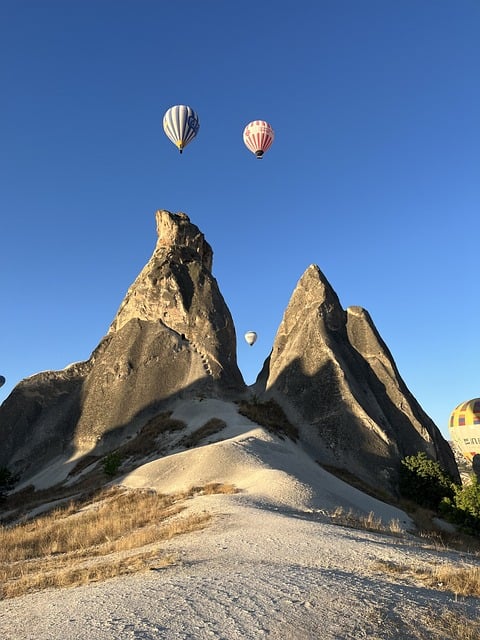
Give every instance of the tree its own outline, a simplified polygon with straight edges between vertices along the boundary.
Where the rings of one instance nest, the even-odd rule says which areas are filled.
[[[440,511],[445,518],[457,524],[465,532],[474,535],[480,534],[480,485],[476,476],[473,476],[470,483],[460,487],[455,486],[453,499],[447,497],[443,499],[440,505]]]
[[[399,484],[400,493],[406,498],[410,499],[425,507],[437,510],[443,498],[453,499],[455,494],[455,484],[452,479],[443,469],[438,462],[431,459],[423,452],[419,452],[415,455],[407,456],[401,462]]]
[[[0,467],[0,499],[4,499],[8,490],[12,488],[17,480],[9,470],[8,468],[4,467]]]

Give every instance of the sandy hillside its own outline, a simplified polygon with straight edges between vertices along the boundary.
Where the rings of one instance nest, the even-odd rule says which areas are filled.
[[[458,598],[407,579],[396,580],[378,566],[379,560],[419,567],[448,562],[475,563],[475,558],[441,549],[422,548],[417,538],[407,533],[399,537],[332,525],[327,513],[339,506],[363,515],[372,511],[386,523],[395,518],[405,530],[413,525],[405,513],[363,494],[321,469],[308,455],[288,440],[279,439],[236,413],[234,405],[217,401],[181,404],[172,416],[187,421],[191,433],[211,417],[223,417],[229,428],[209,439],[227,438],[146,463],[120,481],[129,487],[152,487],[164,493],[210,482],[231,482],[241,491],[233,495],[199,496],[190,501],[189,511],[207,511],[214,516],[209,528],[165,542],[165,550],[176,554],[178,562],[170,567],[78,588],[48,591],[0,602],[0,630],[4,640],[129,640],[201,640],[205,639],[242,640],[262,638],[306,640],[320,638],[327,640],[448,638],[441,617],[447,612],[474,618],[478,611],[478,600]]]

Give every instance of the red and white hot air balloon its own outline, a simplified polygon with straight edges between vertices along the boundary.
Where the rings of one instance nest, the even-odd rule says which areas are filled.
[[[256,120],[249,123],[245,128],[243,134],[243,139],[246,146],[258,159],[262,158],[264,153],[269,149],[274,139],[274,132],[270,124],[262,120]]]

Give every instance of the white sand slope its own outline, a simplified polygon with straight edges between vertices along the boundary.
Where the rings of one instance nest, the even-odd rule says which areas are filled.
[[[276,640],[445,640],[452,637],[443,632],[441,615],[456,613],[474,620],[478,613],[478,600],[461,598],[405,580],[395,578],[377,567],[378,560],[416,567],[448,562],[466,564],[466,556],[440,549],[423,549],[411,538],[401,539],[320,522],[315,514],[297,514],[251,505],[247,495],[200,496],[190,501],[190,510],[207,511],[214,516],[211,525],[202,531],[179,536],[164,544],[164,551],[178,555],[178,562],[170,567],[71,589],[50,590],[0,602],[1,640],[256,640],[260,638]]]
[[[474,620],[478,614],[478,598],[462,599],[410,580],[398,579],[378,567],[379,561],[415,567],[445,563],[478,564],[478,558],[441,549],[425,548],[409,534],[401,538],[332,525],[323,513],[338,506],[364,513],[371,511],[386,521],[396,517],[408,526],[407,515],[356,490],[321,469],[304,451],[292,442],[279,439],[237,414],[234,405],[212,401],[182,404],[174,414],[187,422],[191,432],[213,417],[223,418],[229,426],[214,437],[227,439],[149,462],[121,481],[133,487],[153,487],[165,493],[209,482],[233,482],[242,492],[232,495],[198,496],[188,502],[190,512],[209,512],[213,517],[207,529],[179,536],[163,544],[163,550],[178,557],[177,563],[169,567],[76,588],[51,590],[0,602],[0,636],[2,640],[257,640],[262,637],[271,640],[444,640],[452,637],[443,630],[441,615],[456,613]]]
[[[251,502],[261,506],[301,512],[331,511],[340,507],[364,516],[372,512],[386,524],[396,519],[404,529],[413,528],[412,520],[402,511],[375,499],[352,487],[323,469],[298,445],[286,438],[281,439],[238,414],[235,404],[214,400],[200,402],[194,401],[180,404],[172,416],[187,423],[189,431],[193,431],[204,424],[212,417],[222,418],[229,426],[213,437],[223,440],[154,460],[142,466],[122,479],[122,484],[133,488],[150,487],[162,493],[171,493],[212,482],[231,483],[248,496]]]

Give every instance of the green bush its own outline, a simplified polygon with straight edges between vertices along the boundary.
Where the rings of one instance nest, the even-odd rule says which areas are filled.
[[[122,460],[121,456],[118,452],[114,451],[105,456],[102,461],[103,469],[106,475],[111,476],[115,476],[121,464]]]
[[[0,467],[0,499],[4,498],[8,490],[12,488],[17,480],[7,467]]]
[[[401,461],[400,471],[399,486],[400,492],[403,497],[410,499],[420,505],[434,510],[438,509],[441,502],[444,498],[453,499],[455,494],[455,484],[452,479],[437,462],[431,459],[423,452],[418,452],[416,455],[408,456]]]
[[[480,519],[480,485],[476,476],[471,478],[471,483],[460,488],[456,488],[455,497],[455,504],[457,508],[465,512],[478,519]]]
[[[444,471],[438,463],[432,460],[423,452],[419,452],[418,454],[404,458],[401,462],[400,477],[400,491],[403,497],[410,499],[420,505],[440,513],[444,518],[457,525],[462,532],[472,535],[480,536],[480,486],[477,476],[472,476],[470,483],[462,486],[455,484],[448,474]]]
[[[440,505],[440,510],[443,516],[452,522],[459,525],[460,529],[464,532],[474,535],[480,535],[480,485],[476,476],[473,476],[470,483],[460,487],[455,486],[453,498],[447,497],[443,499]]]

